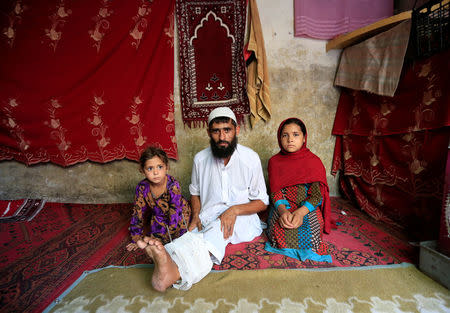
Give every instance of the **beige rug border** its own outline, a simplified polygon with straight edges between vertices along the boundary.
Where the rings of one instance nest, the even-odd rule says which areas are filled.
[[[363,312],[376,305],[389,303],[410,312],[417,312],[418,301],[440,305],[450,311],[450,291],[417,269],[412,263],[393,264],[359,268],[293,269],[273,269],[213,271],[188,291],[180,291],[172,288],[161,294],[151,288],[150,281],[153,270],[153,265],[135,265],[127,267],[111,266],[84,273],[76,282],[51,305],[43,312],[51,312],[62,308],[75,300],[86,299],[87,289],[96,290],[88,298],[92,299],[96,298],[97,306],[113,300],[104,295],[107,294],[119,295],[122,301],[130,301],[130,312],[137,312],[146,303],[152,306],[164,304],[174,309],[168,312],[182,311],[196,305],[221,308],[214,312],[232,308],[243,301],[248,305],[259,306],[258,312],[268,312],[287,302],[308,308],[307,312],[323,312],[323,306],[333,304],[352,307],[355,312]],[[102,287],[97,283],[102,280],[111,282]]]

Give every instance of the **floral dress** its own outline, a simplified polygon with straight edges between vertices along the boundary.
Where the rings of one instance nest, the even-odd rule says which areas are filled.
[[[189,203],[182,197],[179,182],[171,176],[167,174],[167,182],[166,191],[157,198],[154,198],[150,190],[150,182],[146,179],[142,180],[136,187],[135,196],[135,200],[129,230],[131,235],[132,241],[136,242],[146,236],[158,238],[165,244],[174,239],[179,237],[187,231],[191,211]]]

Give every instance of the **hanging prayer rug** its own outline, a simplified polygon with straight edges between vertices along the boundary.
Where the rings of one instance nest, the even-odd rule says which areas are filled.
[[[180,76],[182,115],[184,123],[190,126],[197,126],[206,121],[210,111],[216,107],[229,106],[234,112],[241,123],[245,115],[250,113],[248,100],[245,87],[246,81],[245,64],[243,54],[243,47],[246,18],[246,0],[218,0],[214,1],[180,0],[177,4],[176,11],[180,44],[179,54],[180,62]]]

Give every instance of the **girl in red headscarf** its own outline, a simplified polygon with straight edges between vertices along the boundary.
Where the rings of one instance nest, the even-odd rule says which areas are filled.
[[[325,169],[320,159],[306,147],[307,135],[306,128],[303,122],[296,118],[289,118],[281,123],[278,130],[278,141],[281,151],[270,159],[268,167],[271,201],[273,205],[270,210],[268,222],[268,236],[269,240],[264,248],[268,251],[285,255],[296,258],[302,261],[307,260],[332,262],[331,256],[327,254],[328,247],[322,240],[323,231],[328,233],[330,229],[330,216],[329,193]]]

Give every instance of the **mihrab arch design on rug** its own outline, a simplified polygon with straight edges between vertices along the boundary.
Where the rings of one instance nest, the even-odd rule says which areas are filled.
[[[245,26],[246,10],[245,1],[233,1],[227,0],[207,2],[187,0],[178,2],[177,15],[180,43],[180,78],[183,119],[185,123],[192,124],[192,122],[206,120],[209,113],[213,108],[221,106],[229,106],[235,111],[236,115],[241,116],[249,113],[248,101],[245,86],[246,80],[244,59],[242,55]]]

